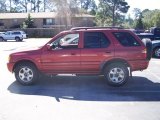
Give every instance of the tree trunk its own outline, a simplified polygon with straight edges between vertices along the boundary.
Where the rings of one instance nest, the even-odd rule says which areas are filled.
[[[27,13],[28,12],[27,5],[27,1],[25,0],[25,12]]]
[[[116,4],[115,2],[113,7],[112,14],[112,26],[115,26],[115,10]]]
[[[40,5],[39,7],[40,2],[39,4],[40,1],[38,0],[37,3],[37,8],[39,13],[39,9]]]
[[[44,0],[44,13],[46,10],[46,0]]]
[[[11,0],[9,1],[10,3],[10,13],[12,8],[11,1]]]
[[[30,12],[32,12],[32,2],[30,0]]]

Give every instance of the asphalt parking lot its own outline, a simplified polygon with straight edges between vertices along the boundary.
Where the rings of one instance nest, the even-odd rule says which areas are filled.
[[[0,42],[1,47],[0,48],[0,66],[1,70],[0,75],[0,120],[61,120],[160,120],[160,70],[159,72],[160,64],[160,59],[152,59],[149,66],[147,70],[135,72],[133,74],[133,78],[129,80],[125,86],[117,88],[108,86],[104,80],[102,76],[73,76],[75,75],[57,76],[52,78],[48,78],[44,77],[39,80],[38,84],[31,86],[23,86],[19,84],[15,81],[14,75],[10,73],[7,69],[6,64],[8,59],[8,55],[13,52],[22,48],[40,45],[42,45],[50,39],[28,39],[23,42],[16,42],[12,41],[6,42]]]

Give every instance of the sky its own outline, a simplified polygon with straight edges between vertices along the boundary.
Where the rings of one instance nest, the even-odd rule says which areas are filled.
[[[134,8],[138,8],[142,10],[147,9],[152,10],[156,9],[160,9],[160,0],[124,0],[129,4],[130,8],[128,12],[128,13],[132,14],[132,12]]]

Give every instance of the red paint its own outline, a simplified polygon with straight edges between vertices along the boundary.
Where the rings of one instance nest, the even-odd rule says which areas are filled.
[[[52,38],[52,40],[50,41],[41,48],[39,48],[35,50],[23,51],[11,54],[10,57],[9,63],[7,65],[10,72],[13,72],[15,66],[18,62],[27,61],[34,63],[38,70],[44,73],[49,74],[69,73],[76,74],[100,74],[104,64],[108,62],[112,62],[116,60],[122,60],[126,62],[130,66],[133,71],[146,69],[148,66],[149,61],[146,60],[146,53],[141,52],[146,48],[143,44],[140,39],[131,32],[127,30],[114,30],[110,29],[106,30],[102,29],[96,30],[91,29],[93,30],[87,30],[67,31],[63,32]],[[47,44],[51,43],[58,38],[69,33],[78,33],[79,35],[79,41],[78,48],[63,49],[49,50],[47,48]],[[84,39],[83,39],[85,31],[90,32],[101,32],[105,34],[109,40],[110,41],[110,45],[108,47],[104,48],[84,48]],[[132,47],[125,47],[121,45],[115,37],[114,38],[113,32],[127,32],[134,36],[136,40],[140,43],[140,46]]]

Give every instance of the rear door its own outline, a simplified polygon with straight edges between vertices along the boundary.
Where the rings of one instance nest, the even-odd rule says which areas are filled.
[[[9,40],[13,37],[11,37],[11,31],[10,33],[9,31],[5,33],[5,35],[4,39]]]
[[[81,49],[81,66],[82,72],[87,73],[85,72],[93,74],[99,72],[102,64],[103,64],[103,62],[108,60],[113,57],[114,53],[114,49],[113,44],[109,38],[107,37],[107,33],[103,32],[84,32],[83,37],[83,49]]]

